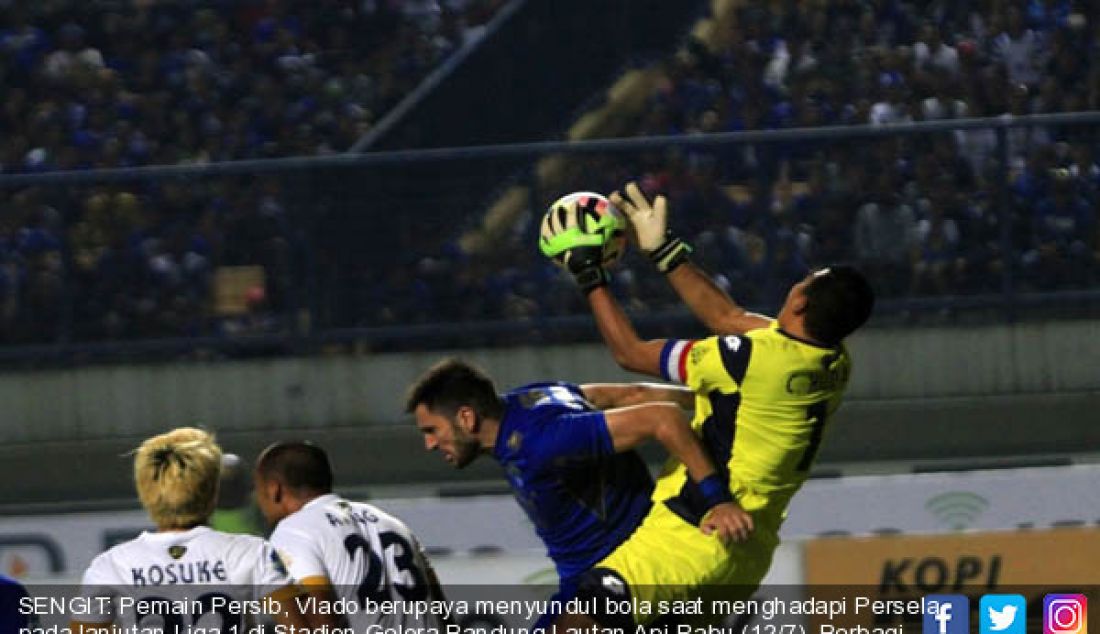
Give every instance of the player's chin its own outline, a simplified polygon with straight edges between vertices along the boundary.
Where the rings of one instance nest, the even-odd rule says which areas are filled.
[[[453,455],[448,457],[448,462],[456,469],[462,469],[469,465],[473,461],[477,454],[459,455]]]

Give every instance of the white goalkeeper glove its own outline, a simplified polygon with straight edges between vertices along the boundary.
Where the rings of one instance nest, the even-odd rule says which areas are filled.
[[[650,257],[660,272],[667,274],[688,259],[692,249],[688,244],[667,229],[667,199],[661,195],[656,196],[651,204],[635,182],[631,182],[626,185],[625,190],[628,198],[624,197],[617,191],[611,194],[609,198],[611,202],[626,214],[632,224],[637,243],[640,249]]]

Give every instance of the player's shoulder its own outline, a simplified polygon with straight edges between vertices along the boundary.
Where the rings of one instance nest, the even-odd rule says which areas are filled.
[[[767,354],[776,330],[773,320],[767,325],[738,334],[718,334],[696,340],[670,340],[662,354],[662,363],[665,367],[666,377],[681,382],[692,376],[698,377],[705,376],[707,381],[714,386],[729,382],[740,384],[748,371],[751,362],[762,353]]]
[[[754,351],[763,354],[786,354],[798,351],[798,355],[804,355],[807,351],[819,353],[823,355],[848,355],[843,345],[835,346],[828,346],[791,334],[780,327],[778,323],[773,321],[769,326],[760,328],[744,333],[741,338],[750,342]]]
[[[288,515],[280,520],[271,533],[272,537],[289,532],[308,532],[319,523],[324,521],[325,509],[323,506],[308,506],[302,508],[295,512]]]
[[[403,524],[395,517],[375,505],[365,502],[352,500],[333,494],[329,494],[318,499],[280,521],[273,534],[273,538],[279,533],[296,532],[301,534],[318,535],[325,528],[336,525],[341,525],[346,521],[379,525],[381,529]]]
[[[515,389],[505,394],[507,409],[505,414],[507,427],[521,427],[533,429],[555,419],[560,415],[592,410],[593,406],[587,400],[581,387],[575,384],[564,382],[544,382],[528,384]]]
[[[260,556],[267,548],[268,542],[264,538],[252,535],[244,534],[229,533],[207,528],[191,542],[190,546],[204,553],[220,556],[231,561],[238,561]]]
[[[142,559],[147,552],[146,548],[139,537],[115,545],[100,553],[93,558],[85,570],[83,577],[84,583],[94,585],[116,583],[121,579],[119,569],[127,567],[128,563]]]
[[[779,325],[778,320],[772,319],[766,325],[747,331],[738,336],[741,338],[763,346],[771,345],[783,339],[782,330]]]
[[[205,538],[215,544],[219,544],[230,549],[242,549],[247,550],[261,548],[266,544],[266,540],[258,536],[246,534],[229,533],[213,530],[211,530]]]
[[[286,547],[287,543],[305,541],[319,544],[333,534],[334,527],[342,526],[345,521],[343,517],[352,511],[351,504],[335,496],[327,496],[322,500],[309,504],[279,521],[269,537],[271,542],[280,548]]]
[[[151,533],[146,531],[131,539],[113,545],[93,558],[91,565],[108,566],[117,561],[126,561],[135,558],[142,558],[152,549],[147,538]]]
[[[110,576],[114,568],[114,562],[118,552],[116,546],[95,556],[91,561],[86,569],[84,574],[85,580],[91,579],[102,580]]]
[[[693,349],[724,349],[735,352],[740,351],[744,348],[752,346],[758,342],[765,342],[774,339],[779,332],[776,320],[770,320],[767,325],[736,333],[721,333],[712,335],[692,341],[684,341]]]
[[[349,512],[353,514],[357,522],[374,525],[380,532],[396,532],[406,535],[411,535],[411,531],[401,519],[382,508],[370,503],[359,501],[352,501],[341,498],[339,503],[346,507]]]
[[[275,549],[267,539],[252,535],[226,533],[210,530],[196,546],[201,546],[203,554],[220,558],[226,562],[232,571],[231,575],[242,575],[242,578],[248,578],[257,567],[273,564],[281,570],[283,565]]]
[[[406,524],[401,519],[384,509],[375,505],[364,502],[353,503],[359,512],[365,516],[372,519],[378,524],[380,529],[391,531],[397,531],[407,533],[411,532]]]
[[[583,396],[583,392],[579,385],[573,383],[561,381],[540,382],[530,383],[513,388],[504,394],[506,400],[515,401],[518,405],[530,408],[540,402],[547,401],[547,397],[557,394],[570,394]]]

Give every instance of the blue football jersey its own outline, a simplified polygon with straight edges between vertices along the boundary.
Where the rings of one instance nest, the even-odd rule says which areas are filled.
[[[530,518],[556,566],[564,594],[573,584],[574,578],[601,560],[634,531],[649,510],[653,481],[643,460],[634,450],[615,454],[603,413],[594,409],[577,385],[565,383],[540,383],[521,387],[502,395],[507,405],[493,454],[503,467],[516,499]]]
[[[31,620],[21,607],[20,603],[21,599],[28,596],[27,592],[23,586],[14,580],[0,574],[0,632],[19,632],[21,628],[28,628],[31,624]]]

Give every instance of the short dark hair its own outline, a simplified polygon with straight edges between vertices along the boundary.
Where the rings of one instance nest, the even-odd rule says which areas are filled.
[[[806,331],[813,339],[827,345],[836,345],[866,322],[871,314],[874,304],[874,293],[867,279],[854,267],[847,265],[837,265],[824,268],[815,273],[804,290],[806,304],[803,312]]]
[[[256,471],[265,479],[277,480],[292,491],[325,494],[332,492],[333,482],[333,474],[326,452],[322,449],[309,441],[285,441],[272,444],[262,451],[257,461]]]
[[[412,414],[421,403],[431,412],[453,418],[460,406],[470,406],[478,415],[499,418],[503,413],[503,405],[492,381],[484,371],[468,362],[455,358],[447,358],[430,367],[409,389],[406,398],[405,411]]]

